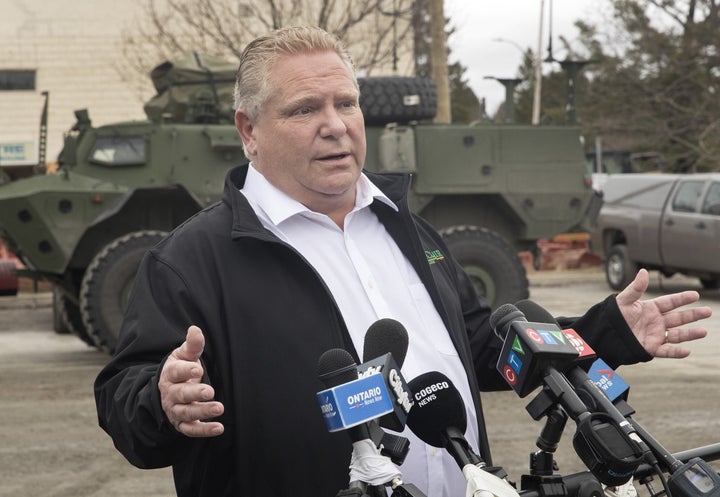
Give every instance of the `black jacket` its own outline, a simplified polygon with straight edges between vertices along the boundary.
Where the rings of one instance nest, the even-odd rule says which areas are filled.
[[[222,201],[194,215],[145,256],[139,271],[114,357],[96,378],[95,391],[99,423],[112,437],[117,449],[133,464],[144,469],[172,465],[178,496],[236,497],[293,496],[331,497],[347,485],[351,448],[348,436],[327,432],[314,394],[324,387],[315,374],[319,356],[329,348],[345,348],[358,358],[336,304],[320,277],[299,253],[264,229],[240,191],[248,168],[242,166],[229,171]],[[490,307],[475,294],[472,284],[451,257],[439,234],[427,223],[410,213],[406,200],[410,177],[401,174],[367,175],[399,207],[399,214],[378,201],[371,207],[414,267],[429,292],[450,333],[469,378],[481,433],[485,433],[479,391],[507,388],[495,367],[501,344],[488,325]],[[183,342],[188,325],[197,324],[207,337],[203,358],[207,381],[215,388],[216,398],[226,406],[221,419],[226,433],[216,438],[190,439],[173,430],[161,408],[157,383],[163,361],[169,353]],[[613,299],[609,298],[573,324],[611,365],[650,359],[625,326]],[[446,258],[430,266],[424,252],[439,249]],[[485,439],[479,442],[485,459],[491,459]]]

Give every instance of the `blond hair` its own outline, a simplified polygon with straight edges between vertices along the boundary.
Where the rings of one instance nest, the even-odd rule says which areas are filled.
[[[357,89],[357,81],[353,62],[343,43],[335,36],[317,27],[309,26],[292,26],[275,30],[252,41],[248,44],[241,55],[238,69],[236,75],[236,81],[234,93],[234,104],[236,109],[240,109],[252,119],[256,119],[259,115],[263,106],[273,90],[269,81],[269,74],[272,66],[280,56],[307,53],[330,51],[337,53],[346,65]]]

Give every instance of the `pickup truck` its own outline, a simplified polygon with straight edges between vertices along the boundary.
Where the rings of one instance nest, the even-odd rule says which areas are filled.
[[[590,239],[591,252],[603,259],[608,285],[615,290],[623,289],[634,277],[639,267],[659,271],[667,277],[677,273],[699,278],[703,288],[714,289],[720,286],[720,173],[692,174],[639,174],[612,175],[605,185],[603,203]]]

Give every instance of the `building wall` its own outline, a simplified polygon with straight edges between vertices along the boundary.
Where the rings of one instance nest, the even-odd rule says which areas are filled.
[[[63,133],[75,123],[74,110],[87,107],[94,123],[101,124],[122,120],[144,118],[142,97],[133,93],[118,73],[120,52],[119,43],[122,29],[133,20],[141,5],[140,0],[0,0],[0,69],[36,69],[36,90],[0,91],[0,143],[30,140],[37,145],[40,117],[43,104],[42,91],[49,91],[48,141],[47,162],[54,162],[62,146]]]

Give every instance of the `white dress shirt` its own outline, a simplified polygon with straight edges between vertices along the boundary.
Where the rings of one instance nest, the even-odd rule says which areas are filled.
[[[242,191],[265,227],[297,250],[319,273],[336,300],[358,354],[362,358],[365,333],[370,325],[380,318],[393,318],[404,325],[409,335],[408,352],[402,368],[403,375],[408,381],[425,372],[438,371],[446,375],[458,389],[465,400],[468,419],[466,436],[477,453],[477,420],[465,372],[451,339],[427,291],[411,265],[369,207],[375,198],[398,210],[382,192],[362,174],[358,183],[355,206],[344,219],[344,231],[326,215],[311,211],[273,186],[251,165]],[[465,494],[466,483],[459,467],[445,450],[425,445],[407,428],[402,435],[410,440],[410,452],[400,469],[405,482],[414,484],[429,497],[454,497]]]

